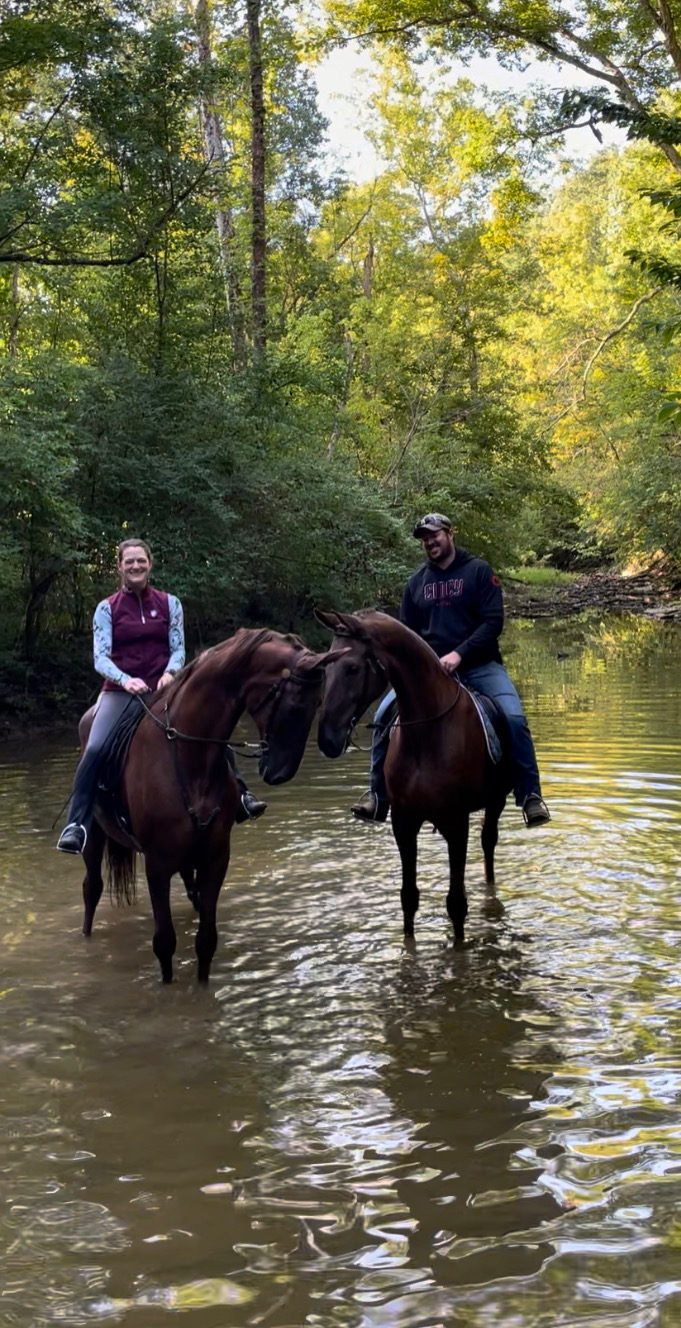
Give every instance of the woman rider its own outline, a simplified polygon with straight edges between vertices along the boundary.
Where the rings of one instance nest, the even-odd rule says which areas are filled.
[[[180,600],[149,585],[152,557],[150,547],[142,540],[126,538],[118,547],[118,561],[121,584],[119,591],[98,604],[93,619],[95,669],[104,679],[87,745],[77,769],[69,805],[68,822],[59,839],[57,849],[74,854],[83,852],[93,815],[103,746],[135,696],[165,688],[185,662],[183,612]],[[268,806],[250,794],[232,760],[232,766],[241,793],[241,804],[236,820],[240,821],[261,816]]]

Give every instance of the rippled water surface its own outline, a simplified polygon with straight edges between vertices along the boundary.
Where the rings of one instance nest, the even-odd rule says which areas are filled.
[[[615,620],[603,623],[513,624],[507,661],[527,700],[554,822],[546,830],[527,832],[514,808],[504,814],[497,864],[503,918],[485,918],[478,833],[473,836],[468,873],[470,949],[454,952],[445,910],[446,855],[442,841],[425,831],[421,839],[421,906],[414,949],[402,943],[397,854],[389,828],[353,824],[346,807],[365,785],[366,757],[356,751],[332,764],[311,746],[297,780],[271,793],[268,817],[238,830],[219,915],[220,943],[208,992],[194,984],[193,911],[174,886],[177,982],[164,989],[152,955],[149,898],[124,911],[102,901],[90,942],[81,937],[80,865],[54,852],[51,819],[68,791],[76,750],[67,740],[8,745],[0,753],[2,882],[0,1048],[0,1324],[119,1324],[155,1328],[180,1310],[195,1327],[339,1328],[540,1327],[636,1328],[681,1325],[681,714],[678,628]]]

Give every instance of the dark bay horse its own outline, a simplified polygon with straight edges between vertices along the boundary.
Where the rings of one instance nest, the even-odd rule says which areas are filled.
[[[481,722],[472,698],[456,677],[448,676],[435,653],[421,638],[394,618],[377,611],[365,610],[355,614],[316,611],[317,619],[334,632],[334,644],[351,647],[327,669],[325,695],[319,722],[318,741],[323,754],[335,758],[347,749],[354,723],[389,684],[396,690],[399,719],[390,742],[385,768],[393,831],[402,862],[402,903],[405,935],[412,936],[419,899],[417,884],[417,836],[424,822],[431,822],[447,841],[451,870],[447,906],[457,942],[462,942],[468,907],[464,883],[470,812],[485,808],[482,838],[488,906],[495,908],[494,852],[498,838],[498,822],[511,786],[511,765],[506,755],[497,766],[490,761]]]
[[[296,638],[270,631],[241,629],[234,637],[208,650],[183,669],[163,692],[144,697],[148,710],[132,738],[122,777],[121,792],[129,815],[130,835],[125,834],[105,805],[99,804],[83,855],[87,870],[83,886],[85,908],[83,930],[89,936],[102,890],[102,856],[107,846],[113,890],[119,900],[134,898],[135,850],[142,852],[155,921],[153,948],[159,961],[164,982],[172,982],[172,958],[177,943],[170,910],[170,878],[178,871],[196,898],[199,922],[195,943],[199,982],[207,982],[217,942],[216,917],[217,901],[230,859],[230,837],[238,802],[237,786],[227,760],[227,742],[240,715],[246,710],[257,724],[263,747],[258,771],[270,786],[290,780],[298,770],[314,715],[320,702],[325,670],[335,653],[313,654]],[[79,730],[84,737],[85,715]]]

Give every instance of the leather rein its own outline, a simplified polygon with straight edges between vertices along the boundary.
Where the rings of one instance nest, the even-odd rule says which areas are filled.
[[[256,747],[254,752],[241,751],[249,759],[260,759],[268,750],[269,746],[267,738],[282,701],[286,687],[290,683],[301,685],[316,685],[316,680],[284,667],[279,679],[273,682],[261,700],[249,713],[253,716],[261,711],[271,699],[274,703],[267,724],[264,738],[258,743],[234,743],[228,738],[215,738],[181,732],[170,721],[168,702],[163,706],[163,719],[154,713],[140,694],[135,695],[148,716],[163,732],[167,740],[172,743],[175,771],[185,807],[197,836],[205,834],[220,811],[232,771],[229,754],[238,748]],[[225,760],[225,775],[220,792],[219,801],[206,820],[200,820],[192,804],[186,779],[179,763],[177,741],[217,745],[223,749]]]
[[[433,716],[410,720],[402,720],[399,716],[385,724],[370,723],[366,725],[367,729],[380,731],[398,726],[403,728],[418,725],[436,722],[442,719],[454,709],[459,701],[463,687],[458,675],[454,675],[453,679],[457,684],[457,692],[455,698],[444,710]],[[369,672],[382,675],[389,681],[386,668],[378,658],[370,644],[365,654],[365,677],[360,695],[363,697],[369,688]],[[359,718],[355,714],[348,724],[346,750],[351,746],[357,750],[364,751],[371,750],[362,747],[354,741],[352,735]]]

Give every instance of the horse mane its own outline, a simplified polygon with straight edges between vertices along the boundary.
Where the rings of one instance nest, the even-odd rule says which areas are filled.
[[[263,645],[270,642],[285,642],[300,649],[305,649],[304,643],[298,636],[292,633],[283,634],[267,628],[254,629],[240,628],[232,637],[203,650],[180,670],[168,686],[154,696],[154,700],[163,698],[164,704],[169,702],[192,676],[201,668],[212,665],[211,672],[215,672],[226,664],[238,669],[248,662],[256,651]]]
[[[420,649],[424,657],[429,656],[439,663],[438,658],[431,646],[396,617],[376,608],[364,608],[346,616],[353,620],[359,620],[359,628],[347,622],[345,615],[341,615],[342,627],[338,635],[346,635],[367,645],[377,645],[376,636],[384,646],[401,642],[412,638],[412,646]],[[362,629],[366,623],[366,630]],[[374,628],[375,634],[371,635]]]

